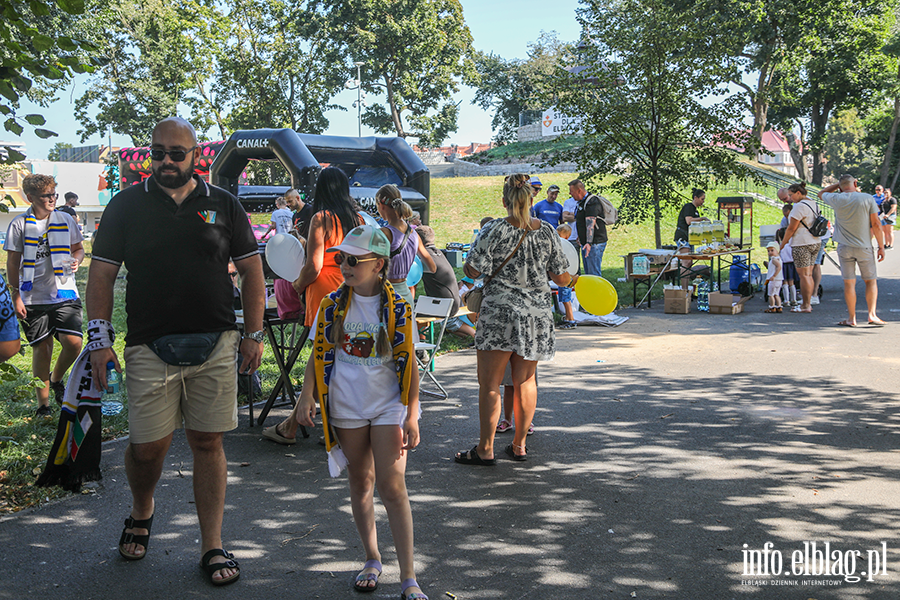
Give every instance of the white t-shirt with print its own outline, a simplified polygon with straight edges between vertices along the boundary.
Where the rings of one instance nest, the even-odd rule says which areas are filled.
[[[282,208],[274,211],[271,216],[271,222],[275,224],[276,234],[287,233],[291,230],[293,213],[287,208]]]
[[[330,383],[328,404],[330,417],[341,419],[373,419],[387,411],[396,408],[401,402],[400,390],[393,358],[378,356],[375,346],[378,331],[381,306],[381,295],[366,297],[354,293],[344,320],[344,340],[335,351],[335,362]]]
[[[36,222],[36,231],[39,236],[39,244],[36,255],[34,275],[32,280],[33,286],[31,291],[20,291],[22,301],[26,306],[55,304],[65,301],[58,298],[55,276],[53,269],[47,232],[49,221],[49,217]],[[22,253],[24,258],[24,238],[25,214],[17,217],[10,223],[4,245],[4,250]],[[70,246],[82,242],[83,237],[72,217],[64,212],[59,212],[67,220]],[[21,261],[20,263],[20,286],[21,282]]]

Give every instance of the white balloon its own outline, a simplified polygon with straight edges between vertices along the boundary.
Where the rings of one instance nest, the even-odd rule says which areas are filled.
[[[305,261],[305,252],[299,241],[293,235],[281,233],[274,236],[266,243],[265,254],[267,262],[274,273],[285,280],[293,282],[298,278]]]
[[[573,276],[577,273],[579,266],[579,261],[578,250],[571,243],[566,240],[561,240],[563,252],[569,262],[569,266],[566,271]]]

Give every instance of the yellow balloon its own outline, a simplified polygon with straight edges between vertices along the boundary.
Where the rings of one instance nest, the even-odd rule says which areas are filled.
[[[598,316],[608,315],[616,309],[618,302],[617,292],[614,286],[604,278],[593,275],[581,275],[574,286],[578,302],[585,311]]]

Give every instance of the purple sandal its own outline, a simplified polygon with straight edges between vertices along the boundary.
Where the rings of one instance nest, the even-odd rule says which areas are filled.
[[[406,593],[406,590],[411,587],[420,587],[417,583],[415,579],[410,578],[403,581],[401,585],[401,600],[429,600],[427,595],[423,593],[417,592]]]
[[[382,572],[383,567],[381,562],[374,559],[366,561],[364,565],[363,570],[370,568],[376,569],[379,573],[358,574],[354,583],[354,589],[359,592],[366,593],[373,592],[377,589],[379,576]],[[368,583],[369,581],[373,581],[375,585],[359,585],[362,583]]]

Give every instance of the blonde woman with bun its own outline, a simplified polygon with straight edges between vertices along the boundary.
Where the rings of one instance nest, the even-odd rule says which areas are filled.
[[[508,177],[503,190],[503,204],[507,211],[507,217],[494,220],[484,226],[469,253],[464,269],[466,275],[473,278],[494,276],[485,287],[475,340],[479,389],[480,441],[473,449],[456,453],[455,462],[469,465],[492,466],[496,464],[493,441],[501,410],[500,388],[506,365],[510,364],[516,400],[514,410],[516,424],[514,441],[503,450],[508,459],[526,461],[525,439],[536,407],[537,393],[535,376],[537,361],[553,359],[555,351],[554,327],[551,293],[547,277],[562,287],[572,285],[577,278],[568,273],[569,262],[563,252],[559,235],[550,224],[530,216],[532,195],[528,175],[519,174]]]
[[[416,256],[420,257],[425,271],[432,273],[436,271],[436,265],[420,238],[414,231],[414,227],[406,221],[414,215],[411,207],[402,199],[400,191],[396,186],[388,184],[381,187],[376,194],[376,204],[379,215],[389,223],[381,229],[389,240],[391,249],[391,258],[388,278],[394,288],[410,305],[414,307],[414,300],[411,290],[406,284],[407,277]]]

